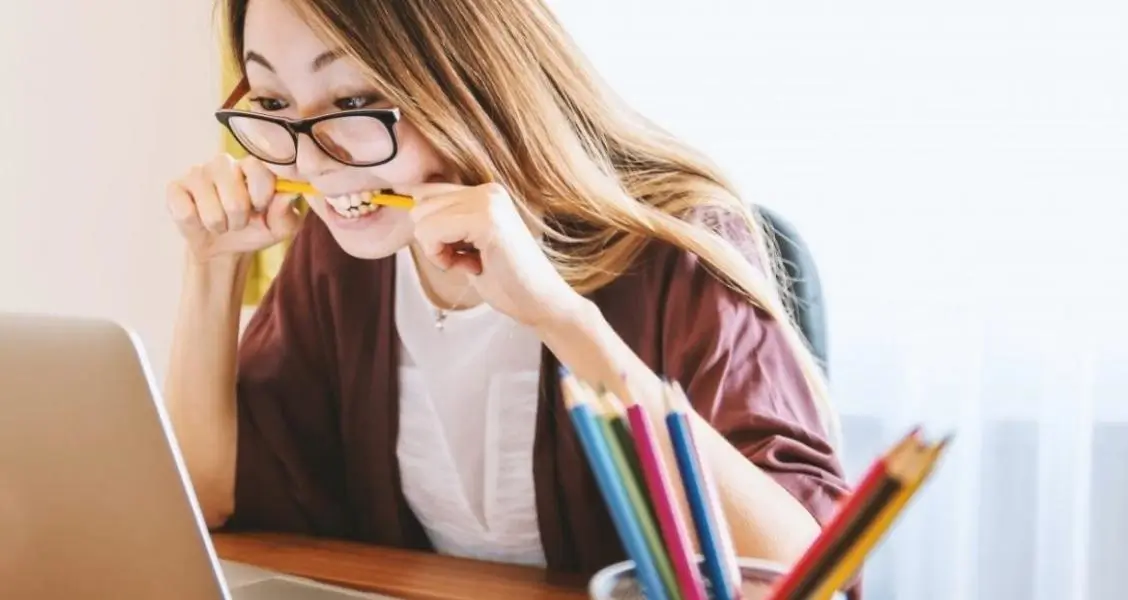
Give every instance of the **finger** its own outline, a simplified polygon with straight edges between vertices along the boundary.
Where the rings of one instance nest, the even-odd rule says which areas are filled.
[[[265,212],[275,196],[275,189],[276,177],[262,161],[254,157],[247,157],[240,162],[253,209],[258,212]]]
[[[444,242],[439,238],[426,234],[421,235],[417,235],[416,239],[425,258],[441,269],[445,271],[451,266],[452,258],[452,253],[447,251],[448,244]]]
[[[251,208],[251,203],[242,172],[233,159],[226,155],[221,155],[211,162],[207,168],[218,192],[220,202],[225,212],[229,230],[236,231],[243,229],[246,225]]]
[[[206,232],[200,220],[195,203],[188,189],[179,181],[172,181],[166,191],[166,206],[174,222],[186,236],[196,235]]]
[[[444,244],[437,246],[432,246],[433,249],[438,248],[431,254],[424,248],[424,256],[435,265],[444,271],[461,270],[472,275],[480,275],[482,271],[482,265],[481,254],[474,248],[464,243],[457,243],[453,244]],[[420,242],[421,248],[424,243]]]
[[[201,222],[204,228],[210,232],[217,234],[227,232],[227,218],[214,184],[202,168],[197,167],[187,176],[184,183],[191,195]]]
[[[460,264],[479,265],[470,271],[476,273],[480,272],[480,254],[477,244],[479,235],[475,223],[479,221],[471,215],[447,212],[434,215],[416,224],[415,229],[415,236],[425,256],[435,264],[445,270]]]
[[[415,234],[420,241],[435,244],[450,245],[462,243],[474,245],[477,240],[477,230],[476,219],[471,215],[459,212],[447,212],[429,216],[415,224]]]
[[[434,216],[416,224],[415,229],[415,236],[424,254],[438,266],[445,269],[450,265],[449,255],[446,251],[448,246],[468,243],[466,230],[453,219],[444,219],[440,216]]]
[[[393,191],[398,194],[410,195],[419,199],[425,199],[469,189],[471,189],[467,186],[444,182],[426,182],[422,183],[411,183],[397,184],[393,185]]]
[[[418,202],[408,211],[408,215],[416,225],[417,228],[421,222],[448,217],[455,212],[465,216],[465,210],[461,210],[458,204],[465,204],[465,199],[457,195],[452,195],[440,198],[435,198],[422,202]]]
[[[489,199],[485,196],[477,193],[471,188],[460,188],[446,194],[433,196],[423,200],[417,200],[414,206],[409,211],[409,216],[417,223],[441,214],[444,218],[475,219],[477,213],[481,213],[484,207],[484,201]]]
[[[470,189],[469,187],[452,183],[438,182],[427,182],[429,183],[409,184],[398,184],[391,187],[394,193],[413,197],[418,203],[427,201],[437,197],[456,193]]]
[[[265,222],[267,229],[278,239],[288,238],[296,232],[300,225],[301,220],[300,215],[294,204],[299,196],[295,194],[275,194],[266,209]]]
[[[461,270],[471,275],[480,275],[483,269],[483,265],[480,254],[475,248],[463,249],[458,244],[445,246],[444,252],[443,262],[447,265],[446,270]]]

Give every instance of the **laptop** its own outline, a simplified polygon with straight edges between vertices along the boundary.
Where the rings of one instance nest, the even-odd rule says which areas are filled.
[[[89,318],[0,313],[0,597],[42,600],[151,600],[310,600],[389,599],[385,596],[361,593],[217,558],[200,511],[141,343],[132,331],[112,321]]]

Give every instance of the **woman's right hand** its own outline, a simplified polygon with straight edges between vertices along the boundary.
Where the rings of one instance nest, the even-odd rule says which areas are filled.
[[[262,161],[251,156],[238,160],[225,153],[205,164],[195,166],[183,177],[170,183],[167,192],[167,206],[181,233],[188,243],[190,251],[199,262],[205,263],[222,256],[237,256],[263,249],[289,238],[295,233],[301,220],[293,205],[297,195],[275,193],[275,176]]]

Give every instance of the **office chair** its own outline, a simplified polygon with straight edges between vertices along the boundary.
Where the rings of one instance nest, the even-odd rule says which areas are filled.
[[[785,290],[785,302],[808,344],[823,370],[825,376],[829,376],[826,317],[822,288],[815,261],[811,252],[794,227],[777,213],[760,205],[758,210],[764,226],[781,256],[786,281],[781,282]]]

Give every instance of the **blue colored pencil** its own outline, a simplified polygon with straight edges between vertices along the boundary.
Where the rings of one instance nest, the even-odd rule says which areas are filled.
[[[742,577],[733,552],[731,538],[711,480],[699,459],[684,406],[687,402],[678,388],[667,385],[665,396],[667,407],[666,423],[691,514],[695,523],[700,548],[704,558],[705,574],[711,585],[711,597],[719,600],[736,600],[742,597],[741,586]]]
[[[595,414],[585,400],[583,391],[579,389],[579,383],[562,369],[560,377],[566,406],[621,541],[635,565],[636,576],[647,600],[668,600],[655,560],[650,551],[642,531],[641,525],[635,516],[623,483],[617,476],[607,443],[603,437]]]
[[[663,542],[650,497],[646,495],[645,484],[630,432],[617,410],[617,401],[609,393],[603,393],[596,401],[602,400],[602,407],[595,413],[612,460],[633,509],[632,513],[640,524],[642,533],[652,556],[668,597],[672,600],[683,600],[671,558]]]

